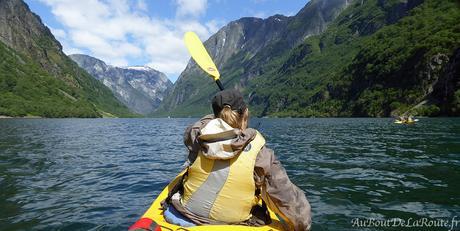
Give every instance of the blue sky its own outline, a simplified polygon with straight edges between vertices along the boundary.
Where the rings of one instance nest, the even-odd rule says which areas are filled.
[[[62,45],[66,54],[82,53],[90,55],[100,59],[111,65],[120,66],[148,66],[165,73],[174,82],[185,67],[190,57],[182,41],[183,34],[187,31],[195,31],[203,41],[231,21],[244,17],[256,17],[265,18],[274,14],[295,15],[309,0],[148,0],[25,0],[33,12],[39,15]]]

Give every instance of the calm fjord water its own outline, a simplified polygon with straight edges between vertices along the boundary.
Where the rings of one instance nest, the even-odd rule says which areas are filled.
[[[0,119],[0,230],[124,230],[140,217],[160,191],[179,172],[187,153],[182,143],[182,135],[185,127],[197,119]],[[460,218],[460,118],[440,118],[436,119],[424,119],[412,126],[394,125],[390,119],[258,119],[251,122],[254,126],[260,122],[259,128],[266,137],[269,147],[273,149],[285,167],[292,181],[305,191],[313,209],[314,230],[358,230],[353,225],[353,219],[387,219],[391,218],[414,219],[428,218],[451,219],[456,216]],[[359,230],[373,230],[377,228],[363,228]],[[394,230],[411,230],[400,227]]]

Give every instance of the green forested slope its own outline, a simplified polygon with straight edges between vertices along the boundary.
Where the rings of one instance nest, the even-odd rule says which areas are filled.
[[[117,100],[108,88],[92,77],[63,53],[61,44],[56,40],[50,31],[43,23],[39,17],[30,11],[29,7],[21,0],[0,1],[0,115],[7,116],[31,116],[54,117],[99,117],[107,115],[112,116],[132,116],[128,109]]]
[[[411,109],[409,113],[421,115],[460,115],[459,49],[460,45],[460,10],[458,1],[428,0],[408,11],[411,6],[396,0],[390,1],[367,0],[369,1],[356,1],[344,11],[322,35],[310,37],[304,43],[285,54],[277,57],[265,66],[266,73],[252,80],[246,90],[247,94],[252,93],[251,103],[257,115],[295,116],[386,116],[403,113]]]
[[[292,48],[286,44],[286,40],[267,41],[267,45],[256,54],[243,50],[233,54],[225,64],[219,67],[225,88],[240,88],[250,101],[252,115],[263,116],[287,116],[298,117],[321,116],[388,116],[408,113],[417,115],[436,116],[460,116],[460,9],[459,2],[454,0],[349,0],[349,5],[329,24],[323,33],[305,38],[299,45]],[[209,100],[217,90],[211,79],[206,77],[204,73],[193,70],[184,70],[190,73],[181,85],[176,85],[176,92],[183,92],[183,95],[174,95],[170,101],[164,101],[169,105],[175,105],[174,100],[184,101],[179,106],[170,110],[160,111],[161,115],[185,116],[190,115],[195,116],[210,112]],[[288,20],[284,28],[288,31],[298,29],[299,23],[309,24],[308,18],[301,18],[294,23]]]
[[[99,83],[86,73],[80,73],[85,79],[78,81],[85,89],[70,86],[63,81],[52,76],[30,58],[15,51],[0,42],[0,115],[13,116],[70,117],[101,117],[103,112],[108,112],[118,116],[130,116],[131,114],[119,103],[115,100],[108,89],[101,88]],[[67,65],[72,66],[73,62]],[[109,97],[105,98],[104,95]]]

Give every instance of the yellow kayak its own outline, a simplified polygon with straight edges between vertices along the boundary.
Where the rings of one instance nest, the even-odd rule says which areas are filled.
[[[419,120],[417,119],[408,121],[395,120],[394,123],[399,124],[413,124]]]
[[[273,231],[284,230],[282,224],[277,216],[270,210],[269,210],[272,223],[268,225],[257,227],[238,225],[205,225],[190,227],[183,227],[168,223],[164,218],[161,203],[168,195],[169,192],[185,172],[181,172],[160,194],[154,201],[150,207],[139,220],[128,229],[130,231],[144,230],[163,231],[165,230],[170,231],[188,231],[186,230],[195,231],[205,230],[214,231],[238,231],[242,230],[267,231]]]

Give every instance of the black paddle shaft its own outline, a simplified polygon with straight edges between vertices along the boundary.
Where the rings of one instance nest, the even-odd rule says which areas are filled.
[[[225,90],[224,89],[224,88],[220,80],[221,79],[218,79],[215,81],[221,91]]]

